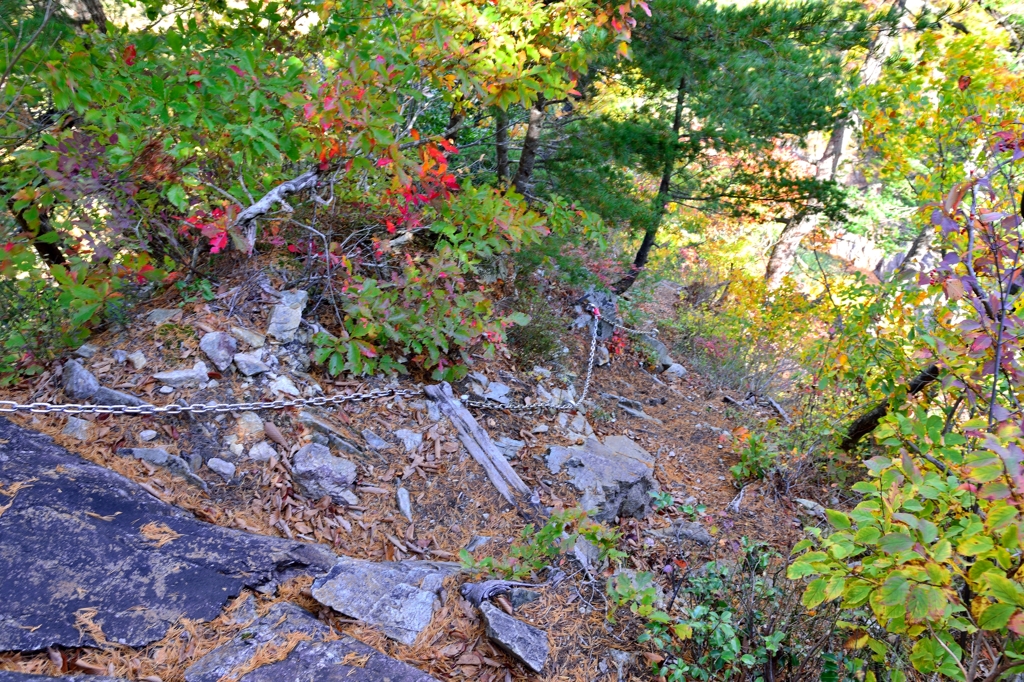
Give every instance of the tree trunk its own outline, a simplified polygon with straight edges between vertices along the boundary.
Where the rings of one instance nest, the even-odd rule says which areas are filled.
[[[765,275],[768,291],[774,291],[780,287],[785,277],[790,271],[795,260],[798,249],[802,239],[815,229],[819,221],[818,214],[808,213],[806,209],[800,211],[790,218],[772,249],[768,262]]]
[[[682,78],[677,91],[670,149],[666,151],[666,157],[658,193],[655,199],[655,211],[650,223],[646,226],[644,236],[629,273],[612,286],[613,291],[620,296],[633,285],[647,262],[665,212],[665,206],[668,201],[676,159],[679,134],[682,123],[682,113],[685,95],[685,78]]]
[[[93,23],[101,33],[107,33],[107,19],[104,8],[99,0],[71,0],[71,2],[64,5],[65,11],[71,15],[71,19],[77,24]]]
[[[498,107],[495,113],[496,141],[496,166],[497,180],[499,185],[504,184],[508,178],[509,174],[509,166],[508,151],[509,147],[508,132],[508,112]]]
[[[539,95],[537,100],[529,112],[529,122],[516,174],[513,183],[517,192],[529,200],[533,200],[533,189],[531,180],[540,144],[540,135],[543,127],[545,99]]]

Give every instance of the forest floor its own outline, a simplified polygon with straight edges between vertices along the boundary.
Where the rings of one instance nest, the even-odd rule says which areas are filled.
[[[459,444],[451,425],[431,422],[422,400],[380,400],[318,411],[342,437],[362,444],[364,428],[385,436],[402,427],[423,434],[426,449],[407,455],[400,446],[351,458],[358,465],[358,505],[347,508],[305,500],[292,486],[286,457],[260,462],[240,458],[231,483],[204,466],[198,472],[209,492],[149,463],[115,454],[122,447],[162,447],[174,455],[192,450],[197,417],[94,416],[93,438],[85,443],[64,434],[66,419],[58,415],[18,415],[13,421],[47,434],[67,449],[143,484],[161,499],[189,510],[202,520],[251,532],[325,543],[340,555],[379,561],[421,558],[452,560],[478,535],[493,538],[473,555],[502,557],[520,537],[527,520],[499,496],[480,467]],[[645,519],[621,519],[626,568],[661,575],[666,592],[672,587],[662,568],[677,559],[693,566],[712,559],[736,560],[745,539],[769,544],[784,557],[802,534],[807,512],[765,480],[748,485],[741,497],[728,468],[737,462],[738,437],[776,415],[753,408],[740,411],[723,403],[724,394],[692,371],[673,385],[645,371],[635,353],[612,354],[610,365],[595,368],[590,396],[597,403],[588,418],[597,436],[626,435],[655,457],[655,475],[663,491],[705,507],[702,514],[654,512]],[[284,599],[299,603],[336,628],[441,680],[647,680],[643,647],[634,643],[642,625],[627,613],[610,625],[603,584],[612,569],[592,577],[566,559],[570,579],[542,591],[542,598],[517,610],[517,616],[547,631],[552,651],[543,675],[530,675],[489,642],[476,610],[458,596],[457,585],[471,577],[465,573],[449,579],[446,602],[412,647],[396,643],[371,626],[352,621],[313,601],[308,590],[313,578],[298,578],[271,597],[257,595],[262,603]],[[197,343],[202,333],[236,326],[265,330],[271,300],[248,280],[225,281],[216,300],[184,303],[180,320],[160,326],[141,322],[148,310],[181,304],[177,291],[145,304],[126,328],[107,331],[89,340],[102,350],[82,363],[108,387],[127,389],[152,402],[231,400],[252,390],[239,375],[224,373],[216,389],[178,390],[169,398],[158,392],[152,373],[189,366],[202,355]],[[238,626],[226,618],[210,623],[180,623],[164,639],[138,651],[116,646],[66,652],[58,661],[72,672],[104,672],[126,678],[180,682],[187,665],[236,633]],[[527,442],[510,463],[547,508],[573,508],[580,497],[563,474],[553,476],[543,460],[549,446],[572,446],[554,413],[473,412],[493,439],[505,436]],[[473,368],[529,396],[537,377],[505,358]],[[23,401],[66,402],[58,378],[49,372],[0,397]],[[282,449],[293,453],[313,435],[291,410],[260,414],[278,427]],[[712,544],[680,543],[647,533],[667,526],[677,518],[699,521],[713,536]],[[50,654],[0,654],[0,669],[53,674],[61,672]],[[587,339],[582,331],[564,336],[577,387],[584,377]],[[314,366],[307,376],[327,393],[380,386],[327,377]],[[653,421],[632,417],[599,395],[609,393],[640,402]],[[141,371],[112,360],[114,350],[143,350],[149,361]],[[410,492],[415,522],[408,521],[396,508],[395,493],[399,478]],[[647,307],[651,325],[671,314],[673,302],[660,298]],[[137,434],[150,428],[159,434],[152,442],[140,443]],[[621,669],[612,650],[630,653]],[[415,385],[403,378],[403,389]]]

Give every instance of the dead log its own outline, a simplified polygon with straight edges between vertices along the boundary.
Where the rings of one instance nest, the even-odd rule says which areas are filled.
[[[847,433],[840,445],[841,449],[847,452],[851,451],[862,438],[874,430],[889,411],[889,400],[885,400],[852,422],[848,428]],[[939,366],[934,364],[923,370],[913,378],[908,386],[908,395],[915,395],[939,378]]]
[[[426,395],[437,403],[443,413],[449,418],[459,434],[460,440],[472,456],[484,469],[492,483],[501,495],[512,505],[519,507],[513,490],[527,498],[532,494],[530,490],[496,447],[485,430],[481,427],[465,407],[454,398],[450,385],[445,382],[440,385],[428,386],[424,389]]]

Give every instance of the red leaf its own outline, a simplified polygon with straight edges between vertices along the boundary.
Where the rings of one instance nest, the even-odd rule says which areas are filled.
[[[137,51],[134,44],[129,44],[123,51],[122,56],[123,60],[127,66],[133,66],[135,63],[137,55]]]
[[[210,239],[211,253],[218,253],[227,246],[228,236],[226,231],[223,231]]]
[[[245,77],[245,73],[241,68],[236,65],[231,65],[228,67],[240,77]]]
[[[12,242],[7,242],[4,246],[3,248],[5,252],[11,252],[14,248],[14,243]]]
[[[1017,610],[1011,618],[1008,624],[1008,628],[1013,632],[1018,635],[1024,634],[1024,612]]]
[[[389,157],[382,157],[376,161],[376,167],[384,167],[389,165],[392,163],[392,159]]]
[[[960,76],[958,79],[957,85],[960,91],[963,91],[967,89],[971,83],[972,80],[970,76]]]

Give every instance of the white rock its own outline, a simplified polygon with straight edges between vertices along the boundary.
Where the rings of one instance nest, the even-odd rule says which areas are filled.
[[[174,387],[170,386],[162,386],[159,390],[160,393],[166,395],[173,393],[174,389]]]
[[[158,432],[152,429],[148,429],[140,432],[138,435],[139,440],[143,442],[148,442],[153,440],[158,437]]]
[[[240,441],[241,440],[263,439],[264,434],[263,420],[258,415],[253,412],[243,412],[236,421],[237,429],[236,433]]]
[[[91,438],[92,426],[92,422],[78,418],[69,416],[67,423],[62,433],[81,441],[87,441]]]
[[[241,373],[247,376],[251,376],[270,371],[270,367],[261,360],[258,354],[254,353],[236,353],[233,358],[236,366]]]
[[[100,350],[99,346],[89,343],[85,343],[74,352],[76,356],[87,359],[92,357]]]
[[[248,455],[249,458],[255,461],[267,461],[278,455],[274,447],[268,442],[264,440],[257,443],[250,448]]]
[[[206,364],[201,361],[197,361],[192,369],[186,370],[178,370],[158,373],[153,375],[156,380],[169,386],[178,387],[193,385],[205,384],[208,380],[208,370]]]
[[[158,326],[169,322],[176,319],[180,319],[182,313],[182,309],[156,309],[149,312],[145,317],[146,321]]]
[[[549,429],[548,425],[544,424],[537,424],[531,429],[531,433],[537,433],[535,434],[544,433],[548,433]]]
[[[233,325],[230,329],[230,333],[236,338],[254,349],[262,348],[265,343],[265,336],[261,334]]]
[[[411,452],[418,448],[422,444],[423,439],[421,434],[407,429],[400,429],[394,432],[394,435],[401,440],[407,452]]]
[[[289,377],[283,375],[276,378],[268,387],[275,393],[282,393],[296,397],[300,397],[300,391]]]
[[[308,293],[299,289],[282,293],[280,301],[274,308],[272,312],[267,334],[284,343],[294,340],[296,331],[302,319],[302,312],[308,301]]]
[[[230,365],[237,348],[237,340],[229,334],[224,332],[212,332],[204,335],[200,341],[199,347],[220,371],[226,370]]]
[[[403,487],[399,487],[397,491],[397,501],[400,512],[410,521],[413,521],[410,495],[407,489]]]
[[[212,470],[220,475],[225,481],[229,481],[235,475],[236,469],[235,465],[229,462],[219,458],[210,458],[207,462],[207,466]]]
[[[113,351],[112,356],[115,362],[119,364],[124,364],[127,360],[128,355],[126,351],[119,349]]]
[[[127,359],[132,365],[135,370],[140,370],[147,364],[147,360],[144,354],[140,351],[135,351],[127,356]]]

